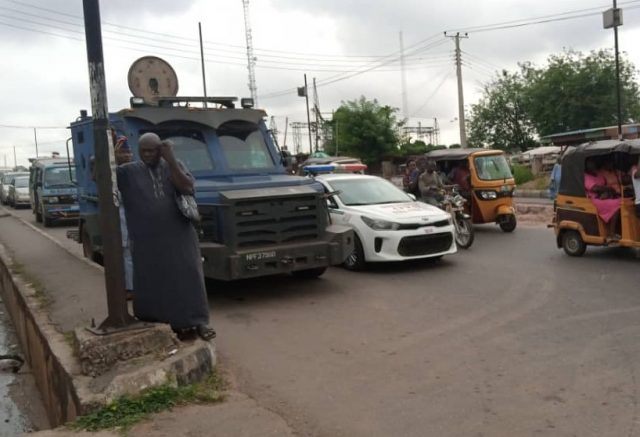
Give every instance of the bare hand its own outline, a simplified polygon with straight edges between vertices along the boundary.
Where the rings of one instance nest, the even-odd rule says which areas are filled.
[[[160,149],[160,154],[163,159],[168,162],[172,162],[175,161],[175,156],[173,150],[173,144],[171,141],[165,140],[161,142]]]

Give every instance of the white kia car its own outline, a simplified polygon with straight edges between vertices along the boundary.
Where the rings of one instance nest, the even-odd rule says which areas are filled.
[[[333,223],[352,226],[355,234],[355,250],[344,264],[347,269],[356,270],[363,268],[366,262],[380,262],[439,257],[456,252],[453,223],[448,213],[436,207],[417,201],[390,182],[382,178],[374,176],[343,173],[319,175],[315,179],[322,183],[328,193],[337,192],[328,199],[331,218]]]

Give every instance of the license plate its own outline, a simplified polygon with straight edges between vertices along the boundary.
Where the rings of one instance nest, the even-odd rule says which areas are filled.
[[[276,251],[269,251],[267,252],[262,252],[247,254],[245,256],[245,260],[248,261],[255,261],[273,258],[277,257],[276,256]]]

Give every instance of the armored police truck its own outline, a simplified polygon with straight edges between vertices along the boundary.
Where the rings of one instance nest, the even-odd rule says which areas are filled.
[[[133,94],[130,107],[108,115],[114,136],[126,135],[135,158],[138,159],[138,137],[148,131],[174,143],[174,152],[195,178],[195,195],[201,217],[198,227],[205,276],[223,280],[231,280],[290,272],[298,276],[313,277],[321,275],[328,266],[342,263],[353,249],[353,235],[349,228],[330,224],[326,196],[321,185],[310,178],[288,175],[283,164],[282,156],[264,122],[266,112],[253,108],[252,99],[242,99],[240,108],[236,107],[237,98],[227,97],[177,97],[177,79],[171,66],[158,57],[144,57],[134,63],[129,72],[129,86]],[[93,119],[84,112],[71,126],[80,208],[80,223],[76,237],[83,245],[84,255],[98,261],[101,255],[102,241],[98,225],[97,188],[94,177]]]

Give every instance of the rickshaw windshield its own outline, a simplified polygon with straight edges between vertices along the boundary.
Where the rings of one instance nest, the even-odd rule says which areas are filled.
[[[487,156],[479,156],[474,159],[475,168],[479,179],[484,180],[500,180],[509,179],[513,177],[508,164],[504,155],[489,155]]]

